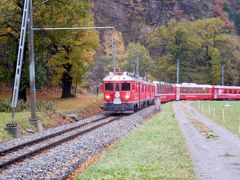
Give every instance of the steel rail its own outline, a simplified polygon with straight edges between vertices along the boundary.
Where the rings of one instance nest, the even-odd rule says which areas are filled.
[[[61,131],[56,132],[39,138],[33,139],[35,140],[30,141],[20,144],[17,145],[6,149],[1,150],[0,152],[0,156],[4,156],[7,153],[11,153],[9,152],[15,151],[19,149],[23,148],[27,146],[33,145],[46,140],[47,139],[55,137],[63,134],[74,130],[79,128],[90,124],[93,123],[97,122],[104,119],[108,118],[110,117],[105,116],[100,118],[99,118],[95,120],[85,123],[72,127],[70,127]]]
[[[88,128],[79,132],[75,133],[71,135],[56,141],[48,144],[36,149],[18,156],[14,158],[13,158],[1,163],[0,165],[0,169],[2,170],[7,168],[7,167],[20,161],[33,156],[47,149],[54,147],[72,139],[73,139],[81,135],[85,134],[103,126],[104,126],[123,117],[124,116],[120,116],[113,118],[108,121],[102,123]]]

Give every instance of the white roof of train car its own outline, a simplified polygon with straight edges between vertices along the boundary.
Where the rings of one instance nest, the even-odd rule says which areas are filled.
[[[177,87],[190,87],[195,88],[193,87],[206,88],[212,88],[212,85],[201,85],[194,83],[183,83],[181,84],[176,84]]]
[[[118,72],[114,74],[113,72],[110,72],[108,76],[103,79],[103,81],[127,81],[136,80],[141,81],[145,83],[150,83],[150,81],[146,79],[133,74],[128,72]]]
[[[221,88],[228,89],[240,89],[240,87],[238,86],[222,86],[218,85],[213,87],[216,88],[221,89],[219,88],[223,89]]]

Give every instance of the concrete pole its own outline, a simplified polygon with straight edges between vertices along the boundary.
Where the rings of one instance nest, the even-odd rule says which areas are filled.
[[[177,57],[177,84],[179,84],[179,74],[180,62],[179,57]]]
[[[112,45],[113,59],[113,63],[114,75],[116,72],[116,42],[114,40],[114,35],[112,35]]]
[[[34,125],[37,129],[41,131],[43,129],[42,126],[41,122],[38,120],[37,121],[36,110],[36,93],[35,74],[35,64],[34,45],[34,40],[33,27],[32,8],[32,0],[29,0],[29,4],[28,25],[28,37],[29,55],[29,69],[30,83],[30,87],[31,105],[31,115],[30,124]]]
[[[137,57],[136,62],[137,60],[136,65],[137,63],[136,72],[136,73],[139,77],[139,54],[137,54],[136,59]]]
[[[221,72],[222,75],[222,86],[224,86],[224,64],[222,64],[222,69],[221,67],[222,73]]]

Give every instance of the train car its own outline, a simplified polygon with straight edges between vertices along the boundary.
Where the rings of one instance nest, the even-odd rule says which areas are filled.
[[[214,86],[214,100],[240,100],[240,87],[234,86]]]
[[[167,83],[155,81],[153,82],[156,86],[156,94],[160,96],[161,103],[162,102],[167,102],[172,101],[176,99],[176,85],[174,84]]]
[[[193,83],[184,83],[176,85],[176,100],[193,100],[191,101],[198,100],[212,100],[213,98],[213,93],[214,89],[212,85],[200,85]]]
[[[147,106],[154,103],[155,91],[155,85],[146,79],[137,76],[131,73],[126,72],[122,72],[114,73],[110,72],[108,76],[103,79],[103,82],[100,87],[103,92],[104,100],[103,108],[105,112],[122,113],[129,113],[136,112],[137,110]]]

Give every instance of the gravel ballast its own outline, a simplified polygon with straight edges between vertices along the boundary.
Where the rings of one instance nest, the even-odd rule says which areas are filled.
[[[91,158],[91,157],[100,152],[114,142],[128,134],[131,130],[143,123],[145,118],[149,115],[153,113],[155,109],[153,105],[129,116],[126,116],[120,119],[109,124],[84,135],[78,137],[68,142],[58,146],[51,149],[24,161],[12,166],[5,170],[1,171],[1,179],[37,179],[41,178],[48,179],[52,178],[57,179],[61,179],[65,178],[77,167]],[[0,148],[6,148],[7,146],[11,146],[15,143],[19,143],[19,140],[14,140],[0,146]],[[22,138],[23,141],[28,141],[32,138],[36,138],[40,135],[44,135],[45,131],[32,136],[26,137],[26,139]],[[56,132],[60,128],[64,128],[71,126],[74,126],[75,123],[72,124],[55,128]],[[55,131],[53,129],[45,132],[48,133],[51,131]],[[96,117],[91,117],[95,119],[99,118],[101,116]],[[86,121],[80,121],[79,123],[85,123]],[[88,117],[87,121],[92,121]]]

